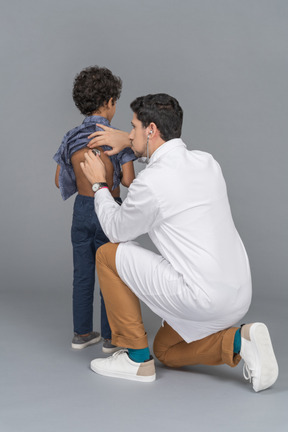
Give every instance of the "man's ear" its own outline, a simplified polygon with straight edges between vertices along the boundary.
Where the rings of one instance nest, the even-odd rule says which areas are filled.
[[[153,122],[151,122],[148,127],[147,130],[148,128],[148,132],[150,136],[154,136],[158,130],[158,129],[155,123]]]

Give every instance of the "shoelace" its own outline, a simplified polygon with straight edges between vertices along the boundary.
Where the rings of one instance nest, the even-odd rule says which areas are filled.
[[[250,384],[252,381],[253,375],[252,371],[251,371],[246,363],[244,363],[243,368],[243,375],[246,380],[249,380]]]
[[[121,354],[129,352],[126,350],[128,349],[120,349],[122,350],[117,351],[111,355],[113,356],[111,357],[116,357],[120,355]]]

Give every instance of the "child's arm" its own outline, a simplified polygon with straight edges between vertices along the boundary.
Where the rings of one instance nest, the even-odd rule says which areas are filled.
[[[58,189],[59,187],[59,179],[60,169],[60,165],[57,165],[55,176],[55,184]]]
[[[122,165],[122,174],[121,183],[122,185],[128,188],[132,182],[134,180],[135,176],[133,161],[129,161]]]

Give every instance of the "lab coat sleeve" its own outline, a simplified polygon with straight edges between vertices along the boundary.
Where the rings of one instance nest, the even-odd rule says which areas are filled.
[[[130,186],[126,198],[121,207],[116,203],[107,189],[100,189],[95,195],[95,210],[102,228],[106,235],[112,243],[124,242],[132,240],[141,235],[150,231],[158,222],[159,206],[155,196],[149,186],[136,178]]]

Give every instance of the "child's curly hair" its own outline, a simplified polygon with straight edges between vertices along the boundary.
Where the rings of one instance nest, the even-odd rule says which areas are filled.
[[[113,104],[119,99],[122,88],[122,80],[118,77],[113,75],[111,71],[105,67],[91,66],[84,69],[75,77],[73,89],[73,99],[77,107],[83,115],[87,116],[91,115],[105,105],[112,97],[113,101]]]

